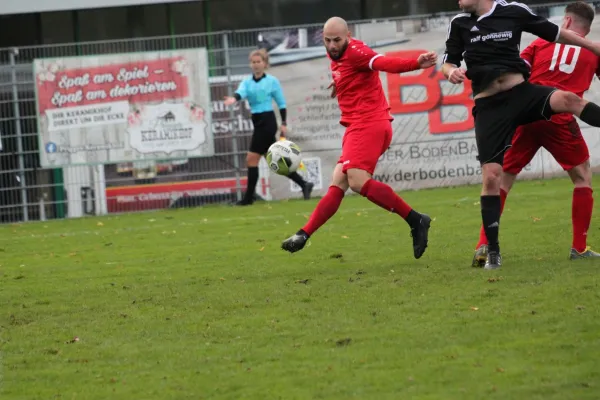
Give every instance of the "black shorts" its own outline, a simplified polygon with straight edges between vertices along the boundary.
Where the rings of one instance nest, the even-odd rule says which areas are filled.
[[[549,103],[550,95],[558,89],[552,87],[537,85],[527,82],[523,82],[508,90],[489,97],[476,99],[473,109],[473,116],[475,120],[475,130],[478,153],[478,159],[481,164],[492,163],[497,163],[502,165],[505,151],[511,146],[512,138],[518,126],[523,125],[543,119],[549,120],[553,114]]]
[[[272,144],[276,142],[276,135],[278,128],[274,111],[251,114],[254,127],[254,131],[251,140],[249,151],[257,154],[265,155]]]

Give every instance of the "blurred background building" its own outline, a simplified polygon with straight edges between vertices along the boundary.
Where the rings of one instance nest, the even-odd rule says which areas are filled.
[[[108,40],[178,34],[185,34],[279,26],[284,25],[313,24],[324,20],[333,15],[338,15],[348,20],[394,17],[423,13],[450,11],[457,9],[457,0],[199,0],[193,1],[119,0],[2,0],[0,8],[0,47],[37,45],[84,41]],[[527,4],[544,3],[539,0],[526,0]]]

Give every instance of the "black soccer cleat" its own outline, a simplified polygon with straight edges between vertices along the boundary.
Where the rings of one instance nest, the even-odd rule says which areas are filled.
[[[415,226],[411,227],[411,234],[413,241],[414,258],[419,259],[423,255],[428,245],[428,233],[431,223],[431,219],[428,215],[424,214],[419,214],[420,216],[419,222]]]
[[[312,191],[314,187],[314,184],[311,182],[306,182],[306,183],[302,189],[304,200],[310,200]]]
[[[305,232],[300,231],[287,239],[282,243],[281,248],[291,253],[294,253],[303,249],[308,241],[309,237]]]
[[[245,200],[247,199],[242,199],[242,200],[235,202],[231,205],[238,206],[249,206],[253,204],[253,201]]]
[[[488,252],[487,260],[485,264],[484,269],[489,270],[494,270],[500,268],[502,264],[502,258],[499,252],[495,251],[492,251]]]

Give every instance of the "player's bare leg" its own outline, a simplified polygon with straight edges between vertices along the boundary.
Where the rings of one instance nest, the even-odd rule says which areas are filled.
[[[479,240],[476,246],[472,263],[472,267],[480,268],[485,266],[487,260],[488,250],[488,242],[483,223],[480,229],[480,235]],[[502,214],[507,196],[513,185],[518,175],[505,172],[503,172],[501,180],[500,199],[501,203],[500,214]]]
[[[261,156],[259,153],[247,152],[246,162],[248,170],[248,175],[247,186],[246,191],[242,200],[236,203],[236,205],[245,206],[252,205],[254,201],[254,197],[256,186],[258,182],[259,176],[259,172],[258,167],[260,160]]]
[[[559,90],[557,90],[550,95],[549,104],[554,113],[569,113],[575,115],[588,124],[595,127],[600,127],[600,106],[581,98],[575,94],[570,92]]]
[[[332,183],[324,197],[319,201],[308,222],[303,228],[282,243],[282,249],[292,253],[302,250],[306,244],[311,235],[331,218],[337,211],[349,186],[347,175],[343,173],[342,164],[337,164],[333,174]]]
[[[501,204],[500,193],[503,173],[501,164],[491,162],[482,165],[483,183],[481,195],[481,206],[482,220],[488,243],[488,254],[484,269],[496,269],[500,267],[502,262],[499,245],[499,227],[501,211]]]
[[[569,257],[572,260],[588,258],[599,258],[600,254],[593,251],[587,246],[587,235],[591,221],[593,206],[593,192],[591,184],[592,176],[589,160],[568,171],[569,176],[574,184],[573,198],[572,203],[572,217],[573,241]]]
[[[430,227],[431,219],[428,215],[419,213],[414,210],[399,196],[395,193],[391,187],[381,182],[374,180],[369,172],[359,169],[354,168],[347,171],[349,187],[355,192],[366,198],[375,204],[402,217],[409,224],[413,241],[413,246],[414,258],[419,259],[424,253],[428,244],[428,232]]]

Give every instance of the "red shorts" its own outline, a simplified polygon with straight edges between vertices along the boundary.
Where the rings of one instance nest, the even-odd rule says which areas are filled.
[[[373,174],[380,156],[389,148],[392,138],[392,130],[391,121],[387,120],[381,120],[365,123],[354,123],[347,127],[342,142],[342,154],[338,162],[342,164],[344,174],[349,169],[358,169],[366,171]]]
[[[545,148],[555,159],[566,172],[583,163],[589,159],[589,151],[576,119],[567,124],[558,125],[548,121],[542,120],[519,127],[513,136],[512,145],[505,154],[503,168],[505,172],[516,175],[530,162],[541,147]]]

